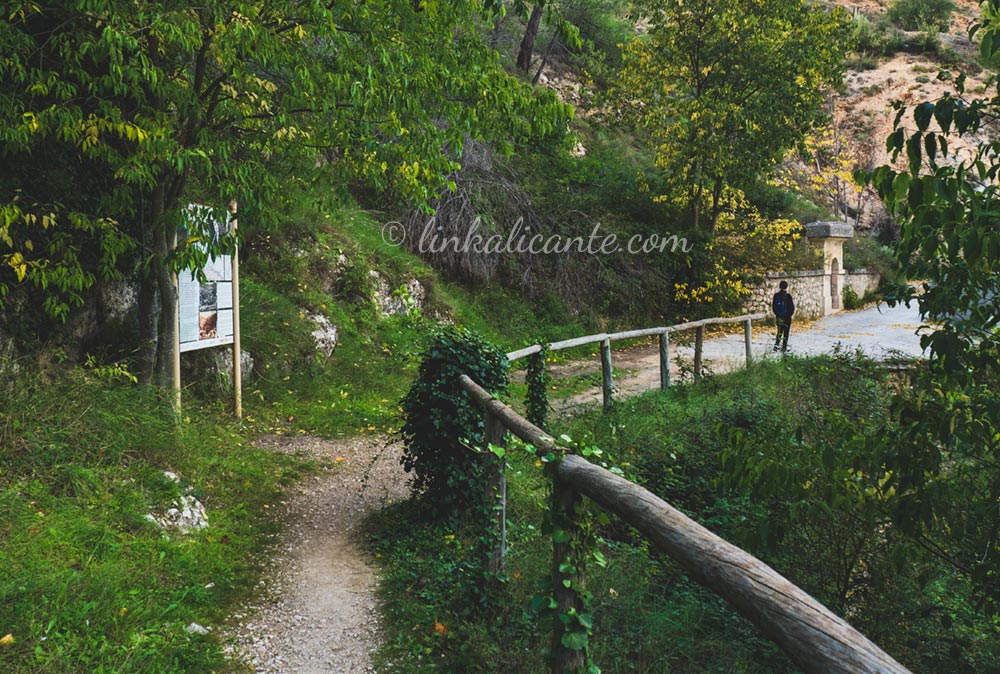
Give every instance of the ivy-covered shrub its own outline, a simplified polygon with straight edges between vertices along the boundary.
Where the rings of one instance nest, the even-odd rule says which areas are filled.
[[[484,503],[484,490],[489,463],[488,458],[469,450],[481,447],[484,439],[485,423],[483,412],[459,386],[458,377],[464,373],[495,395],[506,393],[509,364],[505,354],[478,335],[463,328],[447,327],[433,334],[422,359],[417,379],[401,403],[405,420],[401,432],[405,446],[401,461],[405,471],[414,473],[412,484],[415,493],[425,497],[443,517],[470,505]]]

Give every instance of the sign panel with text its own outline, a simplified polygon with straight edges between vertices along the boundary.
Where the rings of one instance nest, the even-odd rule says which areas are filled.
[[[179,321],[179,339],[181,352],[222,345],[232,344],[234,340],[232,259],[230,255],[218,255],[214,259],[209,258],[202,270],[205,280],[200,280],[197,273],[185,270],[178,273]],[[216,244],[228,232],[228,223],[213,216],[211,210],[203,206],[191,205],[188,212],[200,221],[199,229],[208,229],[213,239],[211,243]],[[207,248],[207,243],[194,243]]]

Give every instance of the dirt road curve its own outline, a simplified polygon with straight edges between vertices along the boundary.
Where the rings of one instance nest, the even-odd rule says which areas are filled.
[[[813,355],[832,352],[837,346],[851,351],[859,349],[872,358],[881,359],[897,354],[913,357],[921,356],[919,332],[922,324],[916,306],[890,308],[883,305],[850,312],[841,312],[810,323],[793,323],[789,343],[790,352],[799,355]],[[612,359],[616,371],[622,371],[614,383],[615,396],[633,395],[659,386],[659,354],[657,345],[649,345],[614,353]],[[707,372],[719,373],[743,366],[745,359],[744,334],[740,333],[704,341],[703,361]],[[773,328],[755,327],[752,342],[752,355],[755,359],[781,357],[773,351],[774,335]],[[601,390],[595,389],[552,404],[559,413],[601,403]],[[689,368],[693,358],[693,346],[676,344],[671,342],[671,376],[677,382],[683,375],[678,360]],[[595,358],[591,364],[572,363],[552,368],[553,377],[590,371],[600,372],[600,362]]]

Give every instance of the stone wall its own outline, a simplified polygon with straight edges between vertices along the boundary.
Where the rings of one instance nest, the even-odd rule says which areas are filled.
[[[823,286],[828,281],[821,270],[792,272],[786,274],[778,273],[768,273],[765,281],[753,287],[745,308],[750,313],[765,312],[771,316],[771,303],[773,296],[778,290],[778,285],[781,280],[788,280],[788,291],[792,295],[796,309],[795,316],[805,318],[816,318],[823,315]]]
[[[863,297],[867,292],[877,290],[881,280],[880,274],[863,270],[857,270],[859,271],[849,272],[845,275],[845,286],[849,286],[856,292],[859,297]]]
[[[764,281],[751,288],[751,295],[745,306],[748,313],[766,312],[771,315],[771,300],[781,280],[787,280],[789,284],[788,290],[793,297],[796,308],[796,316],[803,318],[818,318],[824,315],[824,291],[828,288],[829,278],[820,270],[783,273],[768,273]],[[881,279],[878,273],[870,273],[864,270],[842,274],[841,288],[850,285],[861,298],[868,290],[876,290]]]

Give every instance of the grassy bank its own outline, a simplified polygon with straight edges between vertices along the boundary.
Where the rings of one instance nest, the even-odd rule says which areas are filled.
[[[43,672],[204,672],[226,670],[217,626],[235,602],[247,597],[267,559],[267,547],[278,527],[270,513],[283,488],[310,466],[291,458],[257,451],[238,428],[190,404],[177,424],[166,400],[136,388],[110,370],[76,370],[44,375],[21,369],[13,376],[17,384],[0,391],[0,569],[0,636],[9,635],[0,647],[0,671],[16,674]],[[186,535],[157,525],[148,515],[161,516],[186,492],[195,496],[205,505],[209,527]],[[210,629],[206,635],[187,630],[192,622]],[[164,470],[177,474],[179,483],[165,477]]]

